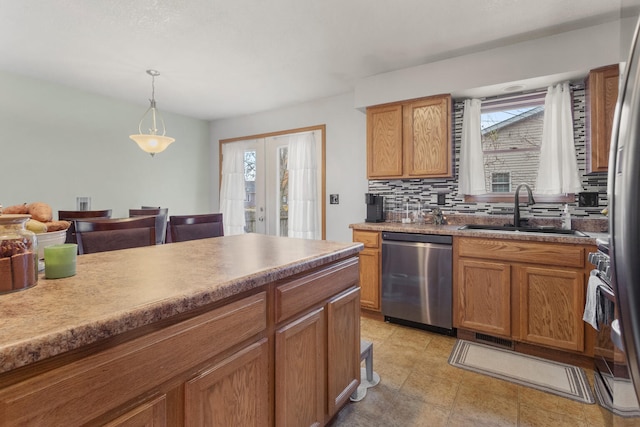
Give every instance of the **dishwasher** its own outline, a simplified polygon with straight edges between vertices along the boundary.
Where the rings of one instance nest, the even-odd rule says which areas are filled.
[[[455,336],[456,332],[453,327],[452,314],[452,236],[389,232],[382,232],[382,240],[382,311],[385,321],[411,326],[448,335]]]

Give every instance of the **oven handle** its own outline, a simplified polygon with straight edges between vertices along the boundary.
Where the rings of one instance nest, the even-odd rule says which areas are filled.
[[[600,272],[595,269],[590,272],[591,276],[595,276],[599,279],[600,283],[598,286],[598,288],[604,295],[608,300],[614,302],[615,304],[615,295],[613,291],[607,283],[600,277]]]

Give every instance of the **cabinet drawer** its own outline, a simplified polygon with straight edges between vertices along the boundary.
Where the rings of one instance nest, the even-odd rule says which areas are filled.
[[[492,239],[470,238],[457,238],[458,255],[462,257],[479,258],[538,264],[582,268],[585,264],[585,248],[582,246],[570,244],[532,242]]]
[[[281,285],[276,289],[275,296],[276,322],[284,320],[328,298],[357,283],[359,279],[358,257],[353,257],[301,278]]]
[[[153,389],[203,362],[266,329],[266,293],[263,292],[158,331],[108,349],[0,390],[0,413],[3,419],[3,426],[26,425],[81,425]]]
[[[353,241],[363,243],[366,248],[380,248],[380,232],[364,231],[353,230]]]

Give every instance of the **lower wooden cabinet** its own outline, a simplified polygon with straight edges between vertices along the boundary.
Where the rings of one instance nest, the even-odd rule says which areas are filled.
[[[585,290],[589,269],[586,259],[587,253],[595,249],[585,245],[580,245],[462,237],[454,237],[454,327],[555,349],[586,354],[585,339],[586,324],[581,320],[585,302]]]
[[[297,427],[320,426],[324,424],[325,376],[326,347],[325,342],[325,309],[321,307],[285,325],[277,330],[275,339],[276,349],[275,355],[276,375],[276,426],[289,427]]]
[[[370,310],[379,312],[381,308],[381,239],[380,232],[374,231],[369,231],[353,230],[353,241],[363,243],[365,247],[359,254],[360,266],[359,272],[361,292],[360,301],[361,307]]]
[[[359,300],[360,288],[353,288],[333,299],[327,303],[327,368],[328,417],[332,417],[347,401],[360,382],[360,305]]]
[[[585,304],[585,283],[583,270],[577,269],[568,269],[519,266],[516,271],[520,297],[519,324],[519,337],[522,341],[567,350],[581,352],[584,348],[584,323],[582,316]]]
[[[104,425],[106,427],[138,427],[142,426],[149,427],[163,427],[168,426],[166,414],[166,396],[164,394],[133,409],[114,420]]]
[[[331,299],[323,306],[317,308],[285,324],[276,330],[275,338],[276,350],[275,372],[276,384],[276,427],[294,427],[321,426],[330,420],[356,389],[360,380],[360,367],[359,350],[360,346],[359,319],[359,288],[355,287]]]
[[[453,310],[457,316],[456,327],[479,331],[494,335],[511,336],[511,268],[509,264],[504,262],[469,259],[460,259],[458,266],[456,295],[453,300],[457,302],[457,310]]]
[[[187,316],[173,324],[146,328],[132,336],[120,337],[27,369],[0,375],[0,426],[45,426],[105,425],[113,427],[134,426],[213,426],[296,427],[325,425],[359,385],[360,359],[358,257],[351,257],[266,285],[243,298],[234,297],[227,303]]]
[[[191,380],[185,384],[185,425],[197,427],[218,427],[235,426],[260,427],[265,425],[265,421],[269,419],[269,389],[268,370],[269,356],[267,339],[262,339],[227,358]]]

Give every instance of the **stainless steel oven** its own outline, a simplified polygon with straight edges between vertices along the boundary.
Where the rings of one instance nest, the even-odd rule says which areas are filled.
[[[625,417],[640,417],[640,408],[630,376],[621,340],[618,320],[619,314],[616,305],[615,291],[612,286],[609,250],[609,240],[598,240],[598,251],[589,255],[589,261],[596,267],[592,270],[589,282],[588,291],[594,293],[595,308],[595,326],[597,333],[594,351],[595,370],[594,386],[598,403],[610,413]]]

